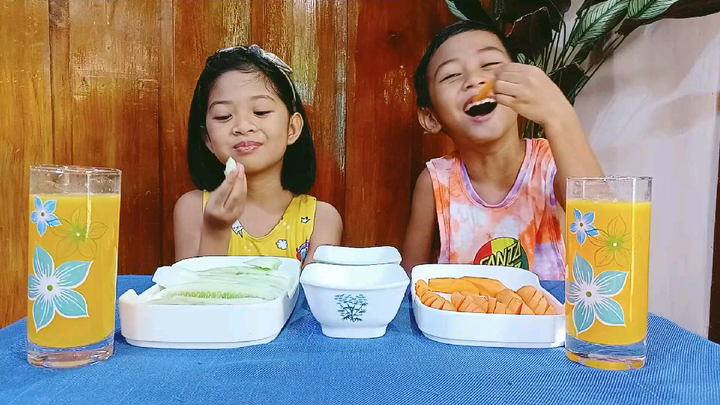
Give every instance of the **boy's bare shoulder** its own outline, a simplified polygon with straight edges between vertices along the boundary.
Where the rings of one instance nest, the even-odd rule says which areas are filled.
[[[432,195],[433,191],[432,184],[432,179],[429,171],[427,167],[421,172],[418,178],[415,187],[415,195],[428,193]]]

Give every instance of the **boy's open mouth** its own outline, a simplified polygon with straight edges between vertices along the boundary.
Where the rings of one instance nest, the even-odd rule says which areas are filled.
[[[483,116],[489,114],[497,107],[497,103],[495,99],[491,98],[485,98],[485,99],[468,104],[465,108],[465,113],[472,117],[476,117]]]

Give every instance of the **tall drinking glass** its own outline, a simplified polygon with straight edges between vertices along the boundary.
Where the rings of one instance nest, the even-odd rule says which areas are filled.
[[[590,367],[605,369],[631,369],[643,367],[646,357],[646,340],[648,309],[648,281],[652,177],[604,177],[600,178],[571,178],[567,180],[567,211],[566,256],[568,269],[566,277],[566,354],[569,359]]]
[[[33,365],[51,368],[66,368],[91,364],[106,359],[112,355],[114,342],[116,285],[119,227],[121,171],[114,169],[95,168],[72,166],[37,165],[30,168],[28,269],[27,359]]]

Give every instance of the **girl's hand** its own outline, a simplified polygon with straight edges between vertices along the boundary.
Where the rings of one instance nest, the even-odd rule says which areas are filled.
[[[239,219],[243,211],[246,198],[247,188],[247,183],[244,171],[244,165],[238,164],[236,169],[230,172],[221,185],[215,190],[209,194],[208,200],[204,210],[203,219],[203,225],[211,231],[222,231],[230,229],[235,221]]]
[[[548,126],[554,125],[575,116],[575,112],[566,97],[554,82],[540,69],[534,66],[516,63],[505,63],[497,66],[495,70],[496,80],[494,89],[497,102],[512,109],[522,116],[541,125],[547,130]]]

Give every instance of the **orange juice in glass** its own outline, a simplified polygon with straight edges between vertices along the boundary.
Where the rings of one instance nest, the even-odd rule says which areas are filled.
[[[645,362],[648,307],[648,282],[652,179],[645,177],[605,177],[601,178],[571,178],[567,180],[566,221],[568,227],[566,235],[566,261],[567,265],[565,298],[566,328],[566,356],[572,360],[591,367],[605,369],[630,369],[642,367]]]
[[[115,307],[120,205],[120,185],[121,175],[120,170],[71,166],[37,165],[30,169],[28,269],[27,359],[33,365],[51,368],[65,368],[91,364],[108,358],[113,352],[115,321]]]

